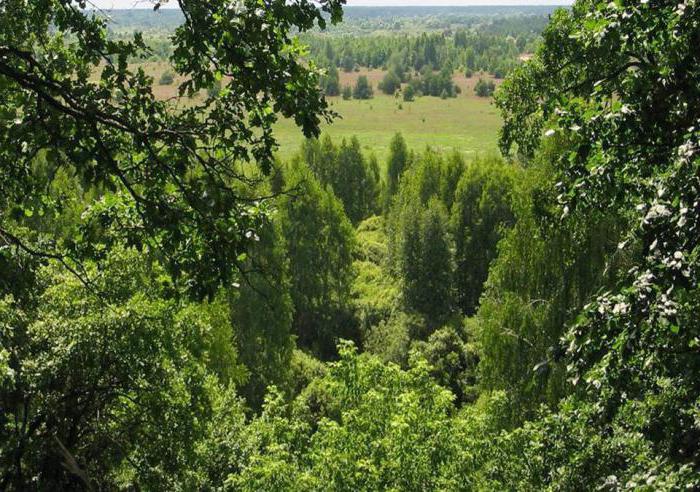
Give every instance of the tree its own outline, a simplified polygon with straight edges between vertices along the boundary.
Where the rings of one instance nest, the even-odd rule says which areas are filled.
[[[612,212],[630,218],[617,249],[632,256],[633,262],[614,287],[593,296],[569,327],[563,341],[570,380],[578,389],[563,408],[571,421],[581,426],[582,408],[598,413],[594,435],[604,436],[606,446],[630,435],[638,436],[640,449],[648,449],[656,469],[664,469],[663,475],[677,477],[698,466],[697,426],[685,417],[698,410],[700,366],[694,353],[698,334],[698,225],[700,221],[697,207],[700,136],[698,129],[700,73],[696,46],[700,27],[700,5],[669,2],[624,4],[599,1],[578,2],[570,12],[559,10],[543,34],[543,44],[537,56],[515,71],[496,100],[505,118],[500,147],[507,153],[515,146],[523,157],[537,154],[543,140],[555,139],[562,142],[561,150],[551,157],[557,172],[558,215],[568,224],[595,213]],[[601,485],[608,470],[601,471],[597,479]],[[599,457],[591,454],[584,467]],[[687,487],[697,486],[687,476]]]
[[[350,100],[352,97],[352,89],[349,85],[345,85],[343,88],[342,95],[343,99],[346,100]]]
[[[352,53],[348,53],[350,52],[344,54],[341,61],[341,65],[343,69],[346,73],[348,73],[352,72],[355,68],[355,62]]]
[[[292,301],[294,305],[294,331],[301,346],[310,348],[323,357],[333,353],[336,337],[355,338],[354,327],[348,317],[348,303],[352,272],[352,253],[355,241],[353,228],[344,213],[342,204],[337,200],[330,189],[323,189],[305,165],[296,159],[291,165],[285,177],[286,184],[290,190],[296,190],[281,199],[279,217],[282,234],[286,241],[290,272]]]
[[[493,81],[486,81],[480,77],[475,86],[475,92],[477,96],[482,97],[491,97],[495,90],[495,85]]]
[[[337,69],[334,65],[328,66],[327,73],[323,77],[321,81],[323,91],[326,96],[336,96],[340,95],[340,89],[339,74]]]
[[[359,142],[356,137],[352,137],[349,144],[343,139],[337,155],[336,176],[332,184],[333,191],[343,204],[346,215],[355,226],[362,220],[372,214],[376,208],[376,197],[379,184],[377,178],[369,168],[368,164],[362,153]]]
[[[403,100],[406,102],[412,102],[415,98],[415,91],[412,85],[408,84],[403,90]]]
[[[92,267],[93,289],[87,290],[75,276],[56,265],[44,266],[39,273],[43,280],[35,289],[36,303],[20,303],[7,296],[0,300],[0,342],[9,355],[11,374],[9,380],[0,379],[0,477],[0,485],[21,491],[39,484],[51,490],[128,487],[171,488],[188,483],[188,471],[196,460],[197,443],[212,412],[214,395],[225,392],[227,386],[241,384],[245,374],[230,343],[232,334],[226,308],[221,302],[198,304],[167,299],[171,285],[162,282],[164,271],[134,251],[113,248],[98,272]]]
[[[325,135],[320,145],[318,140],[309,140],[302,145],[302,155],[306,163],[323,186],[329,186],[335,195],[343,205],[346,215],[354,225],[374,213],[377,207],[377,199],[380,186],[376,159],[367,161],[362,153],[359,141],[356,137],[352,137],[349,143],[344,139],[339,147],[335,146],[329,136]]]
[[[489,267],[497,253],[497,247],[503,232],[514,223],[513,207],[514,171],[502,162],[475,161],[469,166],[457,184],[452,215],[452,231],[455,238],[456,269],[455,280],[459,305],[464,315],[472,315],[477,308],[483,285],[487,278]]]
[[[359,76],[353,89],[353,98],[362,100],[365,99],[371,99],[373,96],[373,90],[371,85],[365,75]]]
[[[392,95],[401,88],[401,79],[394,71],[390,70],[384,77],[379,85],[379,89],[383,92],[388,95]]]
[[[231,322],[234,328],[234,338],[228,342],[234,342],[240,357],[240,361],[247,369],[248,377],[240,392],[254,409],[259,409],[263,401],[268,386],[273,385],[281,386],[287,382],[290,362],[295,344],[292,335],[293,307],[290,292],[290,283],[285,243],[279,229],[279,224],[269,224],[258,232],[259,236],[256,248],[251,250],[247,259],[241,264],[247,273],[243,282],[228,292],[228,297],[231,313]]]
[[[400,229],[402,235],[400,239],[398,265],[401,281],[403,299],[407,307],[425,317],[428,324],[433,326],[444,321],[452,311],[452,280],[453,262],[447,227],[447,216],[443,206],[436,198],[432,198],[423,212],[414,205],[403,211]]]
[[[233,9],[228,1],[180,2],[185,19],[173,36],[172,66],[182,80],[177,92],[182,96],[192,95],[226,76],[225,97],[210,98],[185,111],[172,111],[173,102],[157,100],[153,93],[153,79],[126,62],[148,52],[140,33],[127,40],[108,39],[105,18],[80,9],[80,5],[68,2],[28,4],[11,0],[0,13],[0,112],[16,122],[0,130],[1,175],[0,210],[16,207],[29,213],[60,216],[60,203],[46,201],[30,211],[27,199],[40,195],[47,184],[34,179],[30,170],[35,157],[43,154],[51,170],[70,169],[91,185],[111,192],[86,204],[81,224],[86,232],[66,240],[43,234],[40,238],[18,228],[3,215],[0,226],[2,244],[67,264],[77,273],[84,258],[96,259],[116,236],[132,244],[158,250],[170,272],[196,295],[209,295],[236,275],[238,255],[250,244],[244,232],[257,228],[266,208],[263,201],[239,201],[233,184],[243,177],[237,163],[255,159],[264,172],[270,169],[275,142],[271,132],[278,113],[295,119],[307,136],[317,134],[320,121],[331,115],[318,87],[318,74],[300,59],[301,47],[292,42],[291,33],[327,24],[322,11],[330,12],[333,23],[341,19],[341,0],[324,0],[318,5],[277,2],[262,9],[255,0],[243,0]],[[88,76],[100,61],[104,66],[97,81]],[[109,236],[87,234],[100,228],[109,228]]]
[[[408,150],[403,136],[397,132],[392,138],[389,148],[389,155],[386,168],[387,169],[386,188],[386,206],[388,206],[391,199],[398,191],[399,183],[401,176],[407,168],[409,160]]]

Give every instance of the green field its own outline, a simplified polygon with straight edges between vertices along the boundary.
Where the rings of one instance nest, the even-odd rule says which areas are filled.
[[[427,146],[442,150],[456,149],[467,157],[497,152],[497,134],[501,124],[501,118],[490,100],[463,94],[456,98],[443,100],[435,97],[421,97],[410,103],[400,101],[391,96],[376,95],[374,99],[361,101],[357,100],[346,101],[339,97],[328,98],[332,109],[342,116],[329,125],[323,125],[323,132],[331,135],[334,141],[356,135],[365,151],[375,154],[383,163],[387,155],[390,140],[396,132],[402,132],[410,149],[421,150]],[[280,121],[276,128],[276,136],[280,144],[279,157],[286,160],[298,151],[303,135],[291,120]]]
[[[375,98],[368,100],[344,100],[340,97],[328,97],[330,107],[341,116],[328,125],[324,124],[322,129],[336,141],[356,135],[367,154],[374,153],[382,164],[386,159],[390,140],[396,132],[401,132],[411,150],[423,150],[427,145],[437,149],[450,151],[455,148],[466,157],[497,152],[497,134],[502,122],[491,98],[480,98],[474,95],[474,86],[481,74],[468,79],[456,71],[454,81],[463,91],[455,98],[443,99],[426,96],[417,98],[412,102],[404,102],[399,98],[381,94],[376,87],[386,72],[379,70],[362,70],[357,72],[341,73],[341,85],[353,86],[359,75],[366,75],[375,89]],[[282,120],[276,125],[275,134],[280,146],[278,156],[283,160],[288,160],[297,152],[304,137],[292,120]],[[148,62],[141,65],[144,70],[157,81],[161,74],[170,68],[168,62]],[[156,97],[163,99],[176,97],[178,78],[175,83],[167,86],[153,85]],[[501,81],[494,80],[498,86]]]

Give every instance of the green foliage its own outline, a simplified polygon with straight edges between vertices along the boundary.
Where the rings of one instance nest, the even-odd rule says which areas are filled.
[[[402,91],[402,96],[404,101],[406,102],[410,102],[414,101],[416,95],[415,90],[413,86],[409,84]]]
[[[42,195],[59,169],[70,169],[89,187],[110,192],[84,203],[79,225],[80,233],[66,240],[46,232],[38,235],[14,227],[4,214],[0,218],[3,244],[42,254],[48,258],[61,258],[75,266],[86,259],[100,259],[102,251],[117,241],[158,250],[171,275],[183,279],[182,286],[198,296],[212,295],[220,285],[230,283],[237,273],[237,257],[250,244],[244,232],[259,227],[268,209],[263,201],[239,200],[239,185],[246,182],[239,163],[256,160],[263,172],[269,171],[276,142],[271,133],[278,113],[294,119],[308,137],[318,133],[321,120],[332,116],[317,85],[319,72],[302,58],[303,48],[290,34],[326,26],[325,10],[335,23],[341,18],[341,0],[325,0],[316,5],[278,3],[262,10],[256,0],[243,0],[233,9],[228,1],[197,1],[181,6],[184,19],[173,35],[171,65],[183,81],[178,88],[179,97],[189,97],[216,84],[227,75],[222,95],[184,109],[175,109],[179,101],[158,101],[153,92],[154,81],[140,69],[129,65],[127,61],[149,53],[140,32],[119,40],[108,39],[105,18],[90,13],[77,3],[41,1],[30,5],[18,0],[10,0],[0,12],[0,44],[3,48],[0,74],[0,116],[13,124],[0,126],[0,210],[16,207],[26,214],[61,217],[61,202],[49,200],[30,206],[33,199]],[[49,172],[48,181],[37,179],[31,168],[38,153],[45,153]],[[101,63],[98,79],[89,77]]]
[[[553,200],[553,172],[549,163],[551,152],[556,152],[557,146],[553,146],[525,171],[518,172],[517,186],[513,189],[510,208],[516,219],[512,229],[501,232],[503,238],[498,247],[498,255],[492,264],[478,314],[482,383],[485,388],[506,390],[513,405],[513,417],[516,422],[534,415],[542,402],[554,405],[572,389],[565,384],[565,367],[560,339],[565,332],[567,326],[596,291],[613,287],[620,273],[629,268],[630,259],[616,249],[624,220],[612,213],[592,214],[568,225],[559,224]]]
[[[389,156],[386,167],[387,172],[386,181],[386,188],[385,209],[389,206],[392,198],[397,192],[399,188],[399,181],[402,175],[409,165],[409,156],[406,142],[400,133],[396,133],[390,143]]]
[[[516,69],[495,97],[505,119],[500,145],[508,159],[465,159],[428,149],[413,155],[399,132],[392,138],[383,189],[377,158],[364,156],[358,140],[307,139],[292,163],[277,162],[270,183],[263,182],[276,144],[270,130],[278,114],[293,118],[308,136],[317,134],[321,118],[332,116],[321,96],[339,92],[339,68],[380,67],[388,73],[380,89],[448,98],[456,95],[453,71],[491,71],[496,78],[513,69],[517,55],[533,48],[536,35],[523,19],[440,16],[427,19],[365,15],[353,28],[389,31],[402,26],[431,26],[419,35],[321,36],[304,32],[338,18],[341,2],[189,2],[166,19],[180,18],[171,43],[107,29],[106,21],[71,3],[9,0],[0,11],[0,208],[0,490],[694,490],[700,488],[700,315],[699,258],[700,116],[700,6],[695,3],[584,0],[554,14],[535,58]],[[132,63],[145,56],[170,56],[180,95],[170,102],[154,98],[154,79]],[[367,77],[358,77],[355,99],[372,97]],[[479,80],[476,93],[492,94],[494,84]],[[394,116],[399,100],[388,97]]]
[[[289,190],[294,190],[280,200],[279,221],[282,234],[286,241],[291,283],[291,295],[294,306],[294,331],[301,345],[311,349],[318,354],[327,354],[333,351],[335,338],[339,336],[352,336],[356,327],[348,315],[349,292],[352,275],[352,257],[355,246],[354,231],[343,210],[342,204],[336,199],[330,190],[324,190],[308,168],[302,162],[292,161],[284,179]]]
[[[236,384],[245,377],[234,351],[219,343],[232,335],[223,304],[187,305],[165,299],[159,281],[164,272],[141,260],[136,252],[114,251],[107,259],[93,286],[100,294],[87,290],[74,276],[48,266],[40,272],[42,286],[33,305],[21,305],[8,296],[0,304],[0,337],[5,355],[9,353],[11,380],[3,379],[0,460],[4,485],[22,490],[32,477],[38,477],[43,487],[58,489],[86,486],[113,487],[140,484],[147,487],[168,488],[187,483],[190,464],[195,461],[195,443],[211,413],[213,395],[222,390],[224,384]]]
[[[404,209],[400,225],[399,252],[397,269],[400,275],[403,301],[408,308],[426,317],[431,324],[443,321],[451,314],[453,307],[452,276],[453,272],[453,261],[451,247],[447,229],[447,214],[442,204],[436,198],[432,198],[424,211],[415,206]]]
[[[633,436],[644,448],[637,463],[644,463],[623,486],[631,487],[647,474],[650,486],[657,477],[670,479],[667,488],[675,487],[674,480],[685,481],[690,489],[696,486],[688,471],[698,467],[698,423],[687,416],[695,414],[699,395],[697,358],[691,355],[697,348],[697,242],[698,138],[698,54],[694,46],[700,30],[698,5],[668,2],[628,4],[590,0],[577,3],[571,11],[559,10],[544,34],[543,44],[535,59],[520,68],[506,84],[497,101],[505,117],[501,144],[505,152],[516,146],[521,155],[535,155],[541,147],[542,134],[563,143],[552,157],[556,173],[559,211],[566,227],[574,228],[588,217],[610,214],[624,217],[618,249],[632,259],[611,289],[602,290],[580,310],[564,335],[569,380],[577,387],[577,396],[570,401],[574,413],[588,407],[599,414],[595,434],[606,436],[600,444],[604,449]],[[619,464],[614,474],[626,475],[623,464]],[[583,472],[573,469],[571,479]]]
[[[477,96],[482,97],[491,97],[495,90],[495,83],[492,81],[486,81],[480,77],[478,81],[475,85],[474,89]]]
[[[349,85],[345,85],[343,88],[342,92],[342,96],[344,100],[348,100],[352,99],[352,89]]]
[[[438,72],[434,72],[432,66],[428,65],[421,69],[419,77],[412,78],[409,82],[409,86],[411,86],[414,93],[431,96],[447,98],[456,96],[456,91],[455,86],[452,80],[452,68],[448,65]]]
[[[504,230],[513,225],[513,191],[517,177],[517,171],[514,167],[499,160],[478,160],[471,163],[462,175],[456,187],[454,202],[451,213],[451,227],[455,242],[455,257],[456,263],[455,282],[459,306],[464,314],[469,315],[474,313],[478,305],[483,285],[486,280],[491,262],[497,255],[497,246]]]
[[[277,224],[271,224],[260,231],[256,249],[251,250],[248,259],[242,263],[245,273],[240,285],[230,290],[229,295],[232,322],[236,334],[233,340],[222,341],[224,345],[235,343],[241,361],[246,367],[250,375],[241,392],[249,404],[257,408],[261,404],[268,385],[280,385],[286,381],[288,369],[294,345],[292,334],[293,311],[285,243]]]
[[[355,274],[352,285],[352,296],[355,315],[363,335],[373,326],[380,322],[389,318],[397,309],[399,302],[399,290],[396,283],[387,270],[388,252],[387,238],[384,229],[384,222],[381,217],[373,217],[361,223],[357,229],[357,240],[358,248],[354,264]]]
[[[363,341],[365,352],[376,356],[386,363],[394,363],[406,368],[408,364],[412,335],[422,333],[424,322],[422,318],[402,312],[395,312],[391,316],[381,320],[366,331]]]
[[[336,96],[340,95],[341,88],[340,90],[339,74],[337,68],[334,66],[330,66],[327,70],[326,74],[322,77],[321,82],[321,86],[325,95],[328,96]]]
[[[388,71],[380,83],[378,87],[381,91],[388,95],[394,95],[395,92],[401,88],[401,78],[393,71]]]
[[[165,70],[161,75],[158,82],[159,85],[169,85],[173,84],[175,75],[171,70]]]
[[[438,383],[447,388],[455,395],[456,401],[461,404],[475,402],[477,395],[476,381],[477,377],[477,367],[479,360],[477,350],[464,327],[446,326],[435,331],[424,341],[414,342],[413,347],[421,357],[427,361],[430,367],[430,374]]]
[[[370,99],[373,97],[373,90],[371,85],[365,75],[360,75],[357,80],[353,89],[352,94],[353,98],[361,100]]]
[[[327,134],[320,143],[318,140],[308,140],[302,145],[301,156],[312,170],[323,186],[329,186],[335,195],[341,202],[348,218],[355,224],[368,217],[376,211],[380,192],[380,182],[378,165],[375,158],[366,159],[361,150],[359,142],[355,136],[348,142],[344,139],[338,148],[332,142]]]

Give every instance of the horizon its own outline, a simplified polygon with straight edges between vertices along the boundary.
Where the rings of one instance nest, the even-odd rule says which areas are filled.
[[[574,0],[348,0],[346,7],[385,7],[464,7],[519,7],[542,6],[570,6]],[[149,0],[92,0],[87,3],[95,8],[107,10],[143,10],[152,9],[153,2]],[[173,1],[162,5],[162,9],[178,9],[177,2]]]

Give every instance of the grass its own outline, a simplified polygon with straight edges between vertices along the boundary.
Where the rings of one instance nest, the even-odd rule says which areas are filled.
[[[409,103],[398,100],[390,96],[376,95],[374,99],[363,101],[353,100],[345,101],[340,98],[329,98],[332,109],[342,116],[330,125],[324,125],[322,131],[330,135],[334,141],[356,135],[365,151],[376,155],[380,162],[385,162],[390,141],[395,132],[401,132],[411,150],[421,150],[428,146],[436,149],[450,151],[454,149],[463,153],[466,157],[497,152],[497,134],[501,124],[500,116],[490,100],[467,96],[463,93],[456,98],[442,100],[434,97],[421,97]],[[292,121],[280,121],[274,131],[280,145],[279,156],[284,160],[296,153],[304,137]]]
[[[382,165],[386,161],[390,140],[396,132],[401,132],[411,150],[421,151],[427,146],[440,150],[448,151],[457,150],[467,158],[497,152],[497,134],[502,121],[491,100],[474,96],[474,86],[479,77],[466,78],[456,71],[453,81],[463,90],[456,98],[441,99],[434,97],[421,97],[412,102],[404,102],[399,98],[384,95],[376,88],[385,73],[379,70],[363,70],[356,72],[340,73],[341,85],[353,85],[359,75],[366,75],[375,90],[375,97],[370,100],[344,100],[340,97],[328,97],[331,108],[341,116],[329,125],[323,124],[322,131],[337,141],[356,135],[366,153],[374,153]],[[304,136],[291,120],[282,120],[276,125],[275,134],[280,145],[278,156],[284,161],[297,153]],[[163,72],[169,68],[168,62],[146,62],[142,66],[155,80],[154,92],[158,98],[175,97],[180,78],[176,77],[175,84],[160,87],[157,82]]]
[[[497,152],[497,134],[502,122],[497,110],[489,99],[474,96],[474,86],[480,76],[468,78],[456,72],[453,80],[463,91],[457,98],[442,99],[434,97],[421,97],[410,103],[382,94],[377,88],[378,82],[384,77],[384,72],[379,70],[362,70],[358,72],[340,73],[341,86],[354,84],[358,76],[365,74],[375,90],[375,98],[366,101],[352,100],[346,101],[339,97],[328,98],[331,108],[342,116],[330,125],[323,125],[323,132],[329,134],[335,141],[356,135],[366,152],[373,152],[382,163],[386,160],[390,140],[396,132],[401,132],[411,150],[422,150],[427,146],[442,150],[458,150],[466,157]],[[279,157],[285,160],[295,154],[299,148],[303,136],[291,121],[281,121],[276,128],[276,136],[280,144]]]

